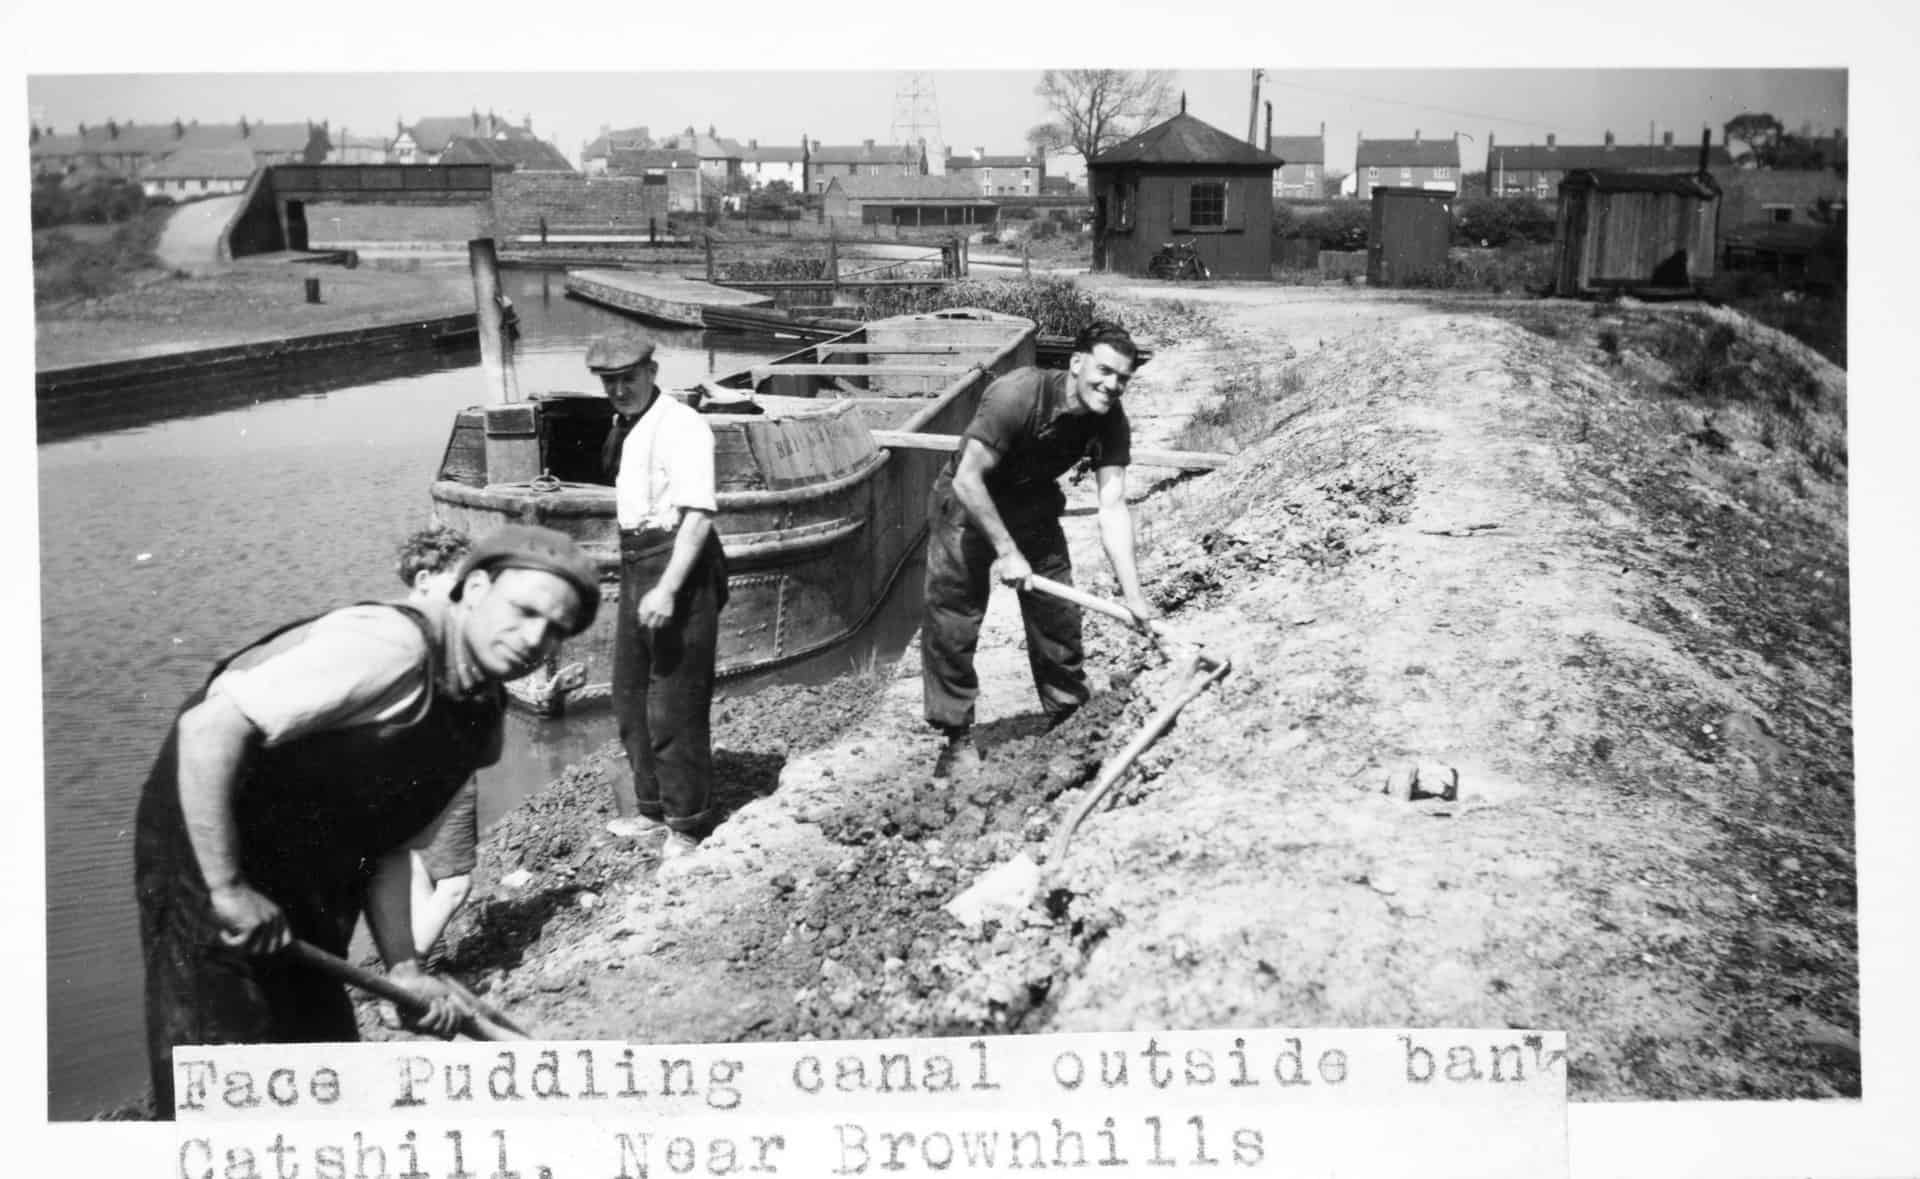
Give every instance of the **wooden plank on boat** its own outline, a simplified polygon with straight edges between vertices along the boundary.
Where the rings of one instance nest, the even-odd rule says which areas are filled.
[[[1132,453],[1132,465],[1175,468],[1198,471],[1224,468],[1233,456],[1225,453],[1135,449]],[[874,429],[871,433],[875,443],[881,447],[949,452],[959,450],[961,436]]]
[[[620,310],[667,322],[696,327],[704,326],[703,309],[708,306],[737,307],[763,306],[772,303],[771,297],[677,276],[610,270],[576,270],[567,272],[565,290],[581,298]]]
[[[820,357],[839,354],[881,356],[910,355],[955,355],[976,350],[955,345],[881,345],[862,343],[824,343],[815,350]]]
[[[960,365],[935,366],[813,363],[790,364],[758,365],[752,367],[753,381],[757,384],[773,375],[844,377],[883,375],[888,377],[911,376],[942,377],[958,377],[974,366]]]

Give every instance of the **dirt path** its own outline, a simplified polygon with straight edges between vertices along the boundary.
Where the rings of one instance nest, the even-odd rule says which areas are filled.
[[[1739,323],[1719,327],[1672,310],[1535,306],[1524,325],[1492,303],[1436,307],[1357,292],[1218,285],[1170,292],[1216,320],[1204,340],[1162,340],[1127,397],[1143,445],[1165,445],[1194,417],[1226,420],[1240,448],[1228,469],[1185,480],[1136,474],[1145,580],[1181,634],[1237,660],[1234,675],[1195,703],[1077,838],[1048,918],[968,933],[939,907],[989,867],[1048,838],[1112,751],[1175,684],[1138,641],[1097,619],[1087,623],[1096,700],[1057,733],[1042,733],[1010,596],[995,595],[982,645],[984,772],[959,786],[928,779],[937,744],[920,723],[917,662],[911,651],[860,716],[837,694],[745,704],[717,733],[728,789],[746,802],[698,853],[659,873],[602,833],[610,759],[579,766],[487,841],[475,908],[453,961],[548,1035],[686,1040],[1184,1026],[1506,1026],[1568,1029],[1576,1098],[1817,1097],[1859,1093],[1845,518],[1845,375]],[[1068,525],[1082,585],[1110,593],[1084,484],[1072,489]],[[1726,367],[1772,385],[1720,386],[1719,368],[1684,358],[1704,335]],[[1100,280],[1095,293],[1138,306],[1143,290]]]
[[[187,203],[175,210],[156,244],[155,252],[164,268],[183,270],[192,274],[213,273],[225,267],[219,248],[220,234],[244,199],[240,193]]]

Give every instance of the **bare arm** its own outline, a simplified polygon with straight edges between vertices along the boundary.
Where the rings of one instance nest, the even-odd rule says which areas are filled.
[[[237,826],[233,812],[233,795],[248,756],[261,737],[257,729],[230,699],[215,692],[181,716],[179,723],[177,777],[180,806],[189,842],[209,892],[209,899],[223,942],[256,955],[277,952],[289,939],[285,918],[277,905],[245,880],[240,871]]]
[[[434,1005],[415,1021],[418,1026],[441,1036],[451,1036],[458,1028],[462,1017],[473,1013],[470,1005],[441,979],[424,971],[415,945],[412,924],[412,850],[403,846],[382,857],[369,884],[365,909],[370,931],[391,979],[407,987],[420,998]]]
[[[1126,499],[1126,466],[1104,466],[1096,469],[1098,500],[1098,523],[1103,547],[1119,584],[1124,603],[1142,623],[1159,618],[1159,611],[1146,600],[1139,582],[1136,562],[1135,539],[1131,512]]]
[[[966,438],[957,468],[952,480],[955,494],[972,519],[988,538],[996,553],[995,573],[999,581],[1025,589],[1032,570],[1019,550],[997,509],[985,484],[985,478],[999,463],[1000,457],[993,449],[973,438]]]
[[[639,620],[643,626],[656,627],[664,625],[672,619],[675,597],[697,560],[711,531],[712,513],[697,509],[688,509],[683,512],[676,534],[672,554],[658,581],[642,598],[638,606]]]

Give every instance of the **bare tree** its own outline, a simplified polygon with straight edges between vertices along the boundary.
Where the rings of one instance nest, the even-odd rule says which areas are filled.
[[[1042,157],[1067,150],[1071,145],[1064,127],[1058,123],[1046,122],[1031,127],[1026,134],[1026,141],[1029,151],[1036,156]]]
[[[1170,73],[1163,71],[1098,70],[1046,70],[1035,90],[1064,133],[1063,146],[1088,159],[1169,115],[1175,107]]]

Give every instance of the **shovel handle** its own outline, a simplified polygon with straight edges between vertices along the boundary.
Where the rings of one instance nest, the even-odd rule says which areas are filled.
[[[284,952],[290,958],[319,972],[393,1002],[405,1011],[416,1015],[425,1011],[429,1005],[410,990],[380,973],[368,970],[297,938],[291,941]],[[481,1013],[464,1018],[458,1030],[476,1039],[494,1041],[520,1041],[532,1038],[502,1015],[459,988],[467,996],[474,1000]]]
[[[1031,589],[1060,599],[1086,609],[1107,615],[1136,629],[1152,632],[1124,605],[1088,593],[1073,586],[1061,583],[1036,574],[1029,579]]]

